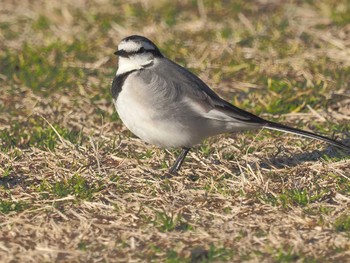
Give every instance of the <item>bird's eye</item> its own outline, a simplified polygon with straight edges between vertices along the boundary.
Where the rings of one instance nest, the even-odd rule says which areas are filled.
[[[142,53],[146,51],[144,47],[141,47],[139,50],[140,53]]]

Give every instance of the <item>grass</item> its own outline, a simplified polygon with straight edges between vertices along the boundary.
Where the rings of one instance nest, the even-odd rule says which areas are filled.
[[[336,219],[336,220],[334,224],[336,230],[341,232],[345,232],[349,234],[350,234],[350,216],[348,215],[343,215]]]
[[[3,200],[5,201],[0,201],[0,212],[6,214],[7,214],[11,212],[20,212],[26,209],[28,206],[27,204],[23,202],[19,202],[11,201]]]
[[[190,152],[179,176],[164,179],[164,174],[179,153],[179,149],[163,150],[144,144],[124,127],[113,106],[110,91],[117,61],[113,53],[122,38],[132,34],[144,35],[155,41],[166,56],[185,66],[198,75],[221,96],[238,106],[266,118],[330,136],[349,144],[350,117],[349,3],[345,0],[275,2],[253,1],[160,1],[141,1],[127,2],[86,0],[77,2],[57,1],[33,1],[16,5],[13,1],[5,0],[0,7],[0,81],[2,90],[0,97],[0,262],[128,262],[345,262],[349,258],[350,240],[349,229],[350,171],[349,156],[340,150],[322,143],[266,130],[223,135],[207,139]]]

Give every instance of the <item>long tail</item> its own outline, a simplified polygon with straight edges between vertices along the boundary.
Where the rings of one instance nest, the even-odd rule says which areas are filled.
[[[280,131],[294,134],[309,138],[310,138],[326,142],[330,144],[343,149],[349,152],[350,154],[350,147],[343,144],[339,142],[324,136],[323,136],[306,131],[294,128],[281,124],[268,121],[266,125],[264,127],[268,129]]]

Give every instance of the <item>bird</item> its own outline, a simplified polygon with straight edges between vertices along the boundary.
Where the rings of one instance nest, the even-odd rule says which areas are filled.
[[[321,135],[291,127],[264,119],[237,107],[223,99],[218,95],[198,77],[185,68],[165,57],[154,43],[146,37],[138,35],[131,35],[121,40],[115,53],[118,57],[118,67],[112,83],[111,91],[114,105],[121,120],[130,131],[142,140],[161,148],[182,148],[181,152],[168,172],[172,174],[178,174],[186,156],[193,146],[199,144],[206,138],[224,133],[230,133],[249,130],[257,130],[263,128],[289,133],[326,142],[337,147],[350,152],[350,147],[342,143]]]

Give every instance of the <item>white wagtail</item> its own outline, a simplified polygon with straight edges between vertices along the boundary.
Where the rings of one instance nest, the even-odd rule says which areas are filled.
[[[122,39],[115,54],[119,56],[118,69],[112,85],[113,102],[120,117],[126,127],[145,142],[164,148],[182,147],[182,151],[168,173],[174,173],[178,172],[190,148],[208,137],[224,133],[264,128],[286,132],[324,141],[350,152],[350,147],[326,137],[266,120],[238,108],[221,98],[199,78],[186,69],[163,56],[155,44],[147,38],[137,35],[133,35]]]

